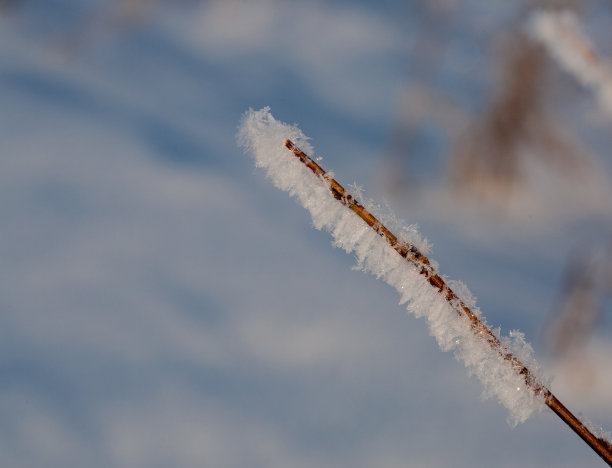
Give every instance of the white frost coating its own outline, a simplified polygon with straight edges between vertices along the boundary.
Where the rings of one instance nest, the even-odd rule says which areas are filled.
[[[289,192],[310,212],[315,228],[328,230],[333,238],[333,244],[356,256],[358,267],[381,278],[398,291],[401,297],[400,304],[406,304],[408,310],[416,316],[427,319],[431,335],[435,337],[442,350],[453,351],[456,358],[466,366],[471,374],[476,375],[483,385],[485,397],[495,396],[509,411],[508,423],[512,425],[525,421],[533,412],[544,407],[543,398],[537,396],[526,386],[523,378],[511,369],[510,365],[482,339],[474,334],[467,318],[458,315],[435,289],[379,235],[354,213],[334,199],[327,183],[302,164],[284,145],[285,139],[290,139],[307,154],[314,158],[313,149],[297,126],[285,124],[274,119],[268,107],[258,111],[249,110],[243,117],[237,137],[239,144],[252,154],[257,166],[265,168],[267,175],[277,187]],[[532,350],[520,332],[511,332],[509,337],[500,337],[502,343],[522,361],[538,377],[539,367],[531,355]],[[415,227],[402,229],[403,240],[417,244],[428,245],[421,238]],[[459,289],[455,292],[468,304],[473,305],[474,301],[466,287],[460,283],[450,283]]]
[[[594,423],[587,419],[581,414],[579,416],[582,422],[589,431],[596,437],[604,440],[611,444],[612,444],[612,433],[606,430],[600,425]]]
[[[578,19],[575,14],[569,11],[540,11],[531,15],[528,25],[530,34],[545,45],[549,52],[559,64],[563,68],[572,75],[586,87],[592,88],[601,107],[612,118],[612,65],[601,59],[596,53],[588,38],[581,29]]]

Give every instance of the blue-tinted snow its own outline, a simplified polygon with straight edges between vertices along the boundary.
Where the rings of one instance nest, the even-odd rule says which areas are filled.
[[[375,177],[410,61],[420,9],[400,2],[295,2],[287,1],[157,2],[133,23],[116,21],[111,1],[25,0],[0,16],[0,223],[0,461],[3,466],[231,466],[600,466],[597,457],[552,415],[544,413],[511,431],[504,410],[492,401],[481,402],[479,385],[448,355],[441,353],[422,322],[405,315],[392,289],[350,268],[354,260],[330,246],[327,234],[313,230],[307,215],[296,203],[269,185],[235,144],[236,128],[245,109],[270,105],[279,120],[298,123],[342,182],[364,184],[371,196],[388,196]],[[467,284],[492,325],[525,331],[539,358],[543,351],[539,333],[558,290],[568,250],[588,234],[595,238],[608,223],[599,209],[577,222],[576,209],[552,223],[535,217],[493,224],[451,215],[455,208],[435,203],[437,185],[429,197],[390,202],[394,210],[431,240],[442,272]],[[612,428],[612,407],[604,390],[610,378],[585,397],[558,378],[558,397],[594,422]],[[514,13],[503,7],[468,2],[457,18],[481,35]],[[487,76],[452,81],[453,58],[437,86],[472,104]],[[456,35],[458,53],[467,54],[475,45],[465,32]],[[604,367],[610,346],[594,344],[598,367]]]

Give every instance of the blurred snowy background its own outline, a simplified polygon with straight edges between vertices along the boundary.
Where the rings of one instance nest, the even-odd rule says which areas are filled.
[[[593,423],[612,429],[612,336],[610,294],[612,287],[612,121],[594,93],[561,67],[524,32],[534,8],[572,8],[601,58],[612,60],[612,3],[605,1],[568,2],[386,1],[201,0],[5,0],[0,3],[0,464],[4,467],[341,467],[602,466],[598,457],[549,410],[511,430],[501,405],[480,398],[480,387],[450,355],[440,352],[423,322],[406,315],[391,288],[351,268],[353,259],[329,245],[329,235],[311,229],[308,214],[285,194],[274,189],[235,144],[235,132],[243,111],[268,105],[279,120],[298,123],[342,184],[356,181],[431,239],[442,273],[467,283],[491,325],[525,332],[561,401]]]

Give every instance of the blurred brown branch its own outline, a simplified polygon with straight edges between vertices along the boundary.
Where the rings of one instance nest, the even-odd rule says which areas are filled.
[[[520,33],[505,48],[502,81],[482,119],[458,139],[450,161],[449,170],[452,186],[458,193],[486,200],[497,205],[521,187],[525,178],[525,165],[527,158],[537,158],[539,162],[562,174],[574,177],[587,164],[573,142],[558,130],[554,120],[546,111],[543,100],[546,74],[545,48]]]

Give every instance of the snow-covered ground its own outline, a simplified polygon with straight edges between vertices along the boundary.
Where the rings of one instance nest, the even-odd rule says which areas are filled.
[[[386,195],[377,182],[381,154],[406,76],[412,74],[408,58],[418,30],[418,10],[401,2],[193,1],[155,3],[132,21],[119,16],[108,1],[24,0],[0,15],[0,465],[15,467],[175,467],[271,467],[602,466],[596,455],[548,410],[511,429],[505,409],[492,399],[482,401],[480,385],[449,354],[440,352],[424,322],[406,314],[393,289],[352,268],[354,259],[329,245],[329,235],[312,229],[310,218],[298,204],[269,184],[236,144],[236,129],[245,110],[269,105],[279,120],[298,123],[342,183],[364,184],[372,196]],[[547,375],[553,377],[552,390],[568,407],[595,423],[612,429],[612,377],[607,364],[612,356],[609,325],[586,351],[592,355],[589,386],[575,385],[563,365],[547,362],[540,334],[560,286],[568,251],[580,240],[596,238],[609,221],[610,164],[603,161],[585,202],[572,205],[572,188],[519,205],[517,217],[493,224],[450,204],[442,183],[425,190],[415,202],[392,200],[391,207],[432,241],[441,272],[468,284],[491,326],[524,331]],[[475,7],[462,13],[485,31],[507,13],[498,7]],[[464,99],[477,99],[471,90]]]

